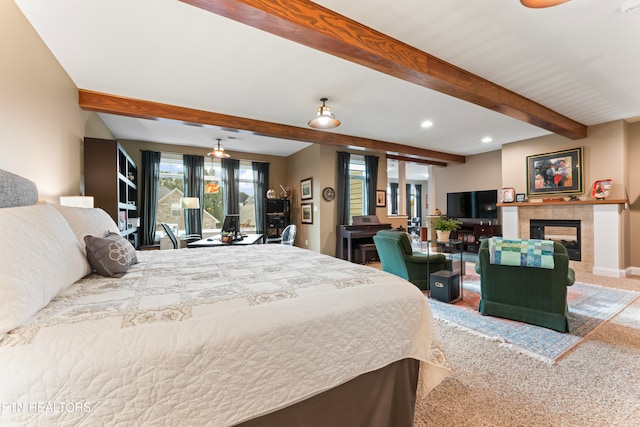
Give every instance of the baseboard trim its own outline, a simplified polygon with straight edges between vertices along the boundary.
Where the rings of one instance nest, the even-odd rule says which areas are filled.
[[[640,267],[633,267],[633,266],[625,269],[625,277],[631,276],[633,275],[637,276],[640,275]]]
[[[626,271],[624,270],[617,269],[613,269],[598,267],[594,267],[592,271],[593,274],[603,276],[609,277],[620,278],[626,277]]]

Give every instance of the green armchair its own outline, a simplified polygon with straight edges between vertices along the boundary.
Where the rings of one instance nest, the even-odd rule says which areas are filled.
[[[478,310],[483,314],[515,320],[548,328],[562,332],[568,332],[569,328],[567,316],[567,287],[573,285],[575,278],[575,273],[568,265],[569,261],[566,249],[562,244],[554,242],[554,269],[500,265],[490,264],[490,255],[488,239],[481,241],[478,253],[478,261],[476,265],[476,272],[480,274],[481,288],[481,297]]]
[[[429,277],[431,272],[447,269],[451,269],[451,261],[441,254],[433,254],[428,256],[421,252],[413,252],[410,240],[406,233],[400,231],[388,230],[379,230],[373,238],[382,266],[382,270],[403,278],[409,281],[422,290],[428,290],[430,281]]]

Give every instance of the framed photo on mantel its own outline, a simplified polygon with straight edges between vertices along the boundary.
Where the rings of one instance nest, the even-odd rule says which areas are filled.
[[[516,189],[508,187],[510,188],[502,188],[500,191],[500,202],[505,203],[511,203],[515,201],[515,190]]]

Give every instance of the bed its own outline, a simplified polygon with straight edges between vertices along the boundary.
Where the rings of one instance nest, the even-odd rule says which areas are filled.
[[[0,172],[0,223],[5,243],[0,252],[0,424],[23,425],[363,425],[412,425],[415,398],[429,392],[450,373],[442,345],[435,333],[431,312],[424,294],[408,282],[384,272],[291,246],[265,245],[135,252],[131,247],[118,246],[117,227],[103,210],[65,207],[34,201],[33,187],[15,175]],[[96,261],[97,243],[109,238],[110,256],[127,265],[112,278]]]

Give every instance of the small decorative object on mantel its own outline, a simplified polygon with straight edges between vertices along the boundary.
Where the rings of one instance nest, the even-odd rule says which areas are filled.
[[[569,201],[578,201],[580,200],[578,196],[574,195],[570,195],[572,196],[569,196]]]
[[[523,193],[518,193],[517,192],[515,201],[518,203],[524,203],[526,200],[526,195]]]
[[[510,203],[514,202],[515,198],[515,189],[513,188],[502,188],[500,191],[501,198],[501,202],[504,203]]]
[[[552,203],[563,202],[566,200],[564,198],[560,197],[558,198],[544,198],[543,197],[542,202],[548,203]]]
[[[598,180],[594,182],[591,193],[591,197],[599,200],[603,200],[610,195],[612,184],[612,179],[606,179],[604,180]]]

